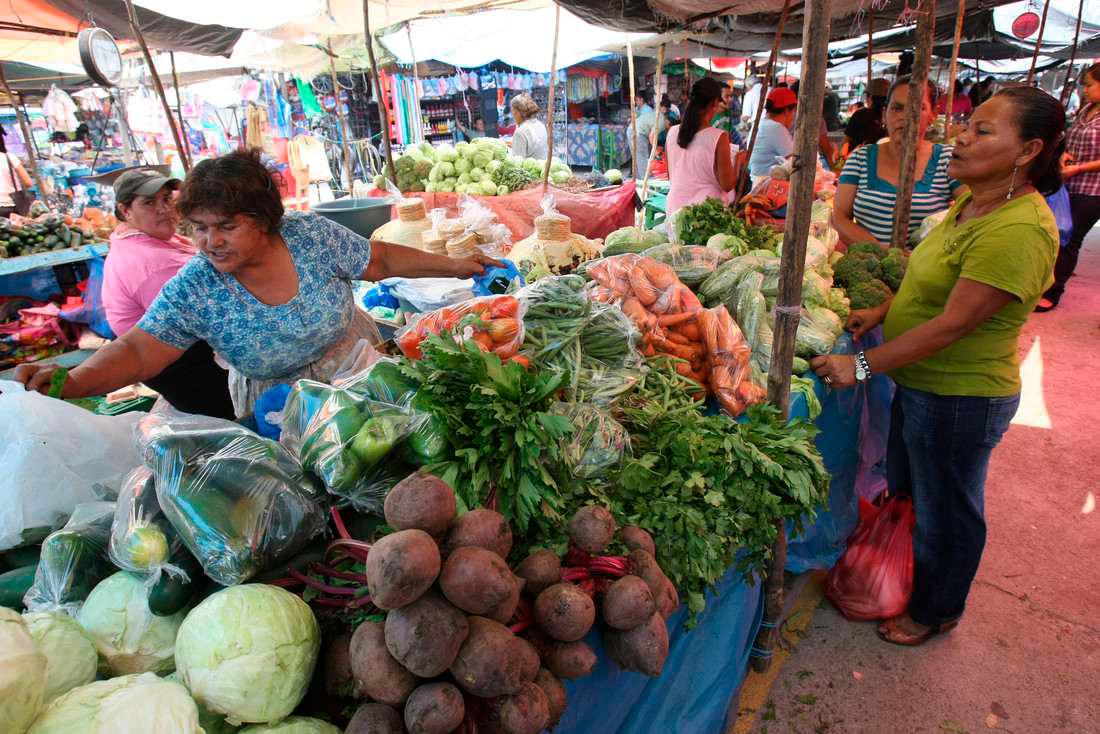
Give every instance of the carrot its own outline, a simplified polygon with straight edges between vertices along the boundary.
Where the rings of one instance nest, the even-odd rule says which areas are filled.
[[[689,322],[683,323],[673,327],[673,330],[681,334],[691,341],[698,342],[702,340],[702,336],[698,325],[694,320]]]
[[[671,342],[682,345],[690,345],[692,342],[676,331],[669,330],[665,332],[666,338]]]
[[[657,290],[648,279],[644,271],[640,268],[629,271],[628,276],[630,286],[636,298],[645,306],[650,306],[657,301],[659,294]]]
[[[694,320],[696,315],[696,312],[685,312],[681,313],[672,313],[659,316],[657,320],[658,325],[665,327],[670,327]]]
[[[685,286],[681,286],[679,289],[681,296],[681,301],[683,305],[683,310],[688,311],[695,311],[703,308],[701,303],[694,293],[690,289]]]
[[[652,284],[655,288],[662,290],[670,288],[680,282],[671,267],[658,262],[650,258],[643,258],[638,263],[639,269],[643,271],[646,277]]]

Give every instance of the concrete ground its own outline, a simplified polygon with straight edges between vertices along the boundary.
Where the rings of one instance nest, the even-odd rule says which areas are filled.
[[[874,623],[848,623],[820,593],[821,575],[804,582],[797,604],[805,613],[791,622],[789,656],[778,655],[770,677],[750,674],[741,696],[741,717],[730,732],[840,734],[955,734],[997,731],[1019,734],[1100,733],[1100,513],[1096,507],[1100,482],[1100,228],[1087,239],[1078,270],[1057,310],[1030,318],[1020,341],[1025,386],[1021,408],[1009,432],[994,453],[986,488],[988,543],[960,628],[915,649],[897,647],[878,640]]]

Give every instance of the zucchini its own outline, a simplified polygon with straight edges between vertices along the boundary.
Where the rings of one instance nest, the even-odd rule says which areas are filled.
[[[172,559],[172,563],[184,571],[189,576],[186,581],[175,575],[162,571],[159,579],[150,589],[148,595],[148,605],[151,612],[159,616],[169,616],[183,610],[207,581],[205,574],[200,564],[186,548],[181,548],[179,553]]]
[[[31,564],[0,574],[0,606],[10,608],[20,612],[23,608],[23,598],[32,585],[34,580],[37,564]]]

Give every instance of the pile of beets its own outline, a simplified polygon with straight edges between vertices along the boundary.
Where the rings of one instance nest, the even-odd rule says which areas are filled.
[[[592,505],[579,510],[568,524],[572,546],[564,561],[551,550],[537,550],[512,569],[506,562],[514,540],[506,519],[494,510],[478,509],[457,516],[454,490],[436,476],[418,472],[396,485],[385,501],[385,521],[395,530],[371,545],[365,564],[371,602],[386,613],[384,621],[363,621],[346,642],[351,676],[358,696],[371,702],[360,705],[347,729],[347,734],[475,734],[536,734],[556,724],[566,708],[566,693],[561,681],[590,675],[597,657],[584,638],[597,622],[597,608],[604,625],[603,638],[608,655],[622,668],[658,677],[668,653],[667,617],[679,607],[678,593],[655,561],[653,539],[639,527],[623,527],[617,537],[631,552],[625,557],[597,556],[616,538],[617,524],[608,509]]]

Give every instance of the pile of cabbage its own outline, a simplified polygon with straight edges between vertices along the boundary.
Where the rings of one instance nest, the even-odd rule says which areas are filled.
[[[246,723],[248,732],[279,731],[293,721],[296,732],[327,733],[339,731],[327,723],[302,717],[288,717],[303,699],[317,663],[321,632],[311,609],[300,598],[280,588],[261,584],[232,586],[213,593],[191,609],[171,616],[157,616],[149,612],[143,578],[121,571],[98,583],[74,618],[62,610],[21,614],[0,606],[0,720],[4,734],[195,734],[234,731]]]
[[[491,196],[504,195],[523,188],[541,178],[545,161],[511,156],[507,146],[500,138],[476,138],[473,142],[460,142],[453,146],[445,144],[437,148],[426,142],[411,146],[394,161],[396,186],[403,192],[450,192],[475,196]],[[564,183],[572,177],[571,169],[556,157],[551,163],[550,182],[556,184]],[[375,181],[377,188],[386,188],[380,175]]]

